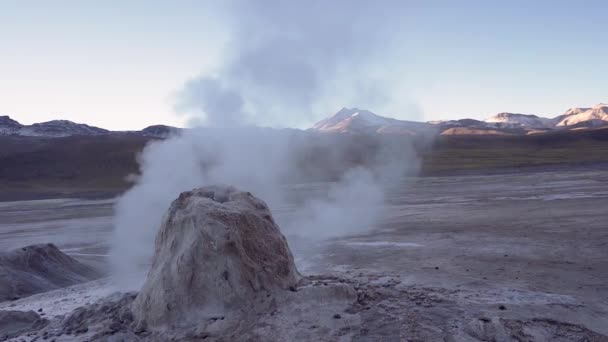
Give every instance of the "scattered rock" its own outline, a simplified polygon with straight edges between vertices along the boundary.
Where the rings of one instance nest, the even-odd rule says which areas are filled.
[[[6,326],[0,312],[0,341],[17,335],[23,340],[111,342],[124,341],[270,341],[394,341],[398,340],[425,341],[582,341],[605,342],[608,337],[588,330],[585,326],[542,319],[513,320],[518,314],[519,306],[510,308],[509,319],[494,316],[486,317],[489,303],[483,293],[408,284],[386,274],[357,272],[360,277],[315,276],[303,277],[298,274],[288,247],[265,204],[250,194],[228,187],[209,187],[184,193],[173,203],[158,234],[152,269],[141,293],[115,294],[79,308],[64,317],[56,316],[49,322],[40,317],[51,306],[31,307],[39,312],[17,312],[28,317],[23,324],[14,319]],[[20,325],[25,328],[9,335],[2,328],[18,329]],[[506,310],[505,305],[498,305],[499,310]]]
[[[578,341],[601,342],[608,341],[608,336],[602,335],[592,331],[583,326],[549,319],[537,318],[530,320],[500,320],[500,323],[504,325],[504,329],[508,331],[513,340],[518,340],[522,341],[529,340],[531,336],[542,337],[543,341],[561,342]]]
[[[131,329],[133,321],[130,306],[135,298],[136,294],[132,292],[130,293],[116,293],[104,298],[93,304],[76,309],[61,322],[61,329],[60,334],[80,334],[87,333],[91,327],[98,327],[94,330],[99,330],[101,334],[112,333],[117,331]]]

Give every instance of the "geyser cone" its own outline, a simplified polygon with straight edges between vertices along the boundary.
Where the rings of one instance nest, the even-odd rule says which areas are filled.
[[[233,187],[211,186],[182,193],[171,205],[156,239],[153,263],[144,286],[133,304],[133,311],[139,323],[151,327],[167,326],[171,327],[195,325],[206,318],[222,316],[233,312],[250,310],[256,298],[272,298],[272,292],[285,290],[295,286],[299,279],[292,255],[285,238],[281,233],[265,203],[248,192],[239,191]]]

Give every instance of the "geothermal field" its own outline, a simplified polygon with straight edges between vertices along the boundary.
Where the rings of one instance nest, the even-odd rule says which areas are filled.
[[[282,0],[110,1],[0,1],[0,342],[608,342],[608,130],[606,17],[608,1],[422,1]]]
[[[608,252],[606,223],[608,219],[608,173],[604,171],[558,170],[537,171],[505,174],[408,178],[387,185],[386,201],[374,226],[355,233],[344,232],[338,236],[313,235],[287,229],[297,204],[313,193],[327,191],[331,183],[305,183],[285,185],[291,201],[269,209],[291,250],[300,280],[282,289],[260,282],[243,294],[237,291],[223,296],[238,301],[256,297],[257,290],[274,299],[271,304],[245,304],[256,308],[253,313],[203,300],[197,307],[211,307],[210,311],[179,311],[197,322],[177,332],[167,325],[143,327],[128,309],[137,293],[124,290],[120,281],[110,276],[114,200],[55,199],[0,203],[0,243],[4,251],[34,244],[52,243],[81,264],[103,274],[67,287],[52,286],[34,295],[2,299],[0,311],[34,311],[31,316],[18,320],[0,316],[0,329],[17,341],[43,339],[62,341],[200,340],[417,341],[608,341]],[[207,273],[216,268],[213,254],[197,261],[181,247],[183,254],[173,267],[192,263]],[[203,289],[184,286],[180,305],[172,310],[186,310]],[[187,205],[173,204],[177,219],[188,227]],[[246,273],[238,271],[243,258],[236,258],[226,269],[242,280]],[[260,247],[243,237],[245,255]],[[152,297],[168,293],[166,289],[147,289]],[[185,276],[184,269],[174,274],[166,264],[168,274]],[[198,280],[214,288],[201,274]],[[166,227],[168,234],[181,223]],[[215,195],[214,201],[232,203]],[[147,301],[148,313],[156,303]],[[264,266],[255,273],[264,274]]]

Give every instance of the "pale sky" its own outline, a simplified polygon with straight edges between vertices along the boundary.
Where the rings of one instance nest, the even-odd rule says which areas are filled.
[[[394,11],[398,29],[381,31],[369,36],[353,29],[358,49],[368,44],[375,51],[373,59],[357,61],[366,67],[352,69],[348,78],[328,79],[327,84],[336,86],[335,96],[326,92],[315,112],[303,118],[286,115],[259,124],[286,126],[306,126],[342,107],[365,107],[372,103],[343,94],[354,79],[365,84],[372,74],[380,81],[373,93],[392,93],[390,98],[371,111],[404,119],[433,120],[469,117],[482,119],[503,111],[555,116],[574,106],[588,106],[608,101],[608,32],[606,17],[608,1],[522,1],[403,1]],[[0,0],[0,115],[8,115],[24,124],[57,119],[65,119],[111,129],[139,129],[152,124],[185,125],[187,118],[174,113],[176,94],[188,80],[213,73],[236,54],[232,34],[232,26],[256,6],[255,0],[235,10],[238,3],[227,11],[241,11],[232,21],[218,11],[219,1],[54,1]],[[368,17],[356,17],[372,30],[384,21],[373,10]],[[241,25],[240,30],[265,31],[264,20],[275,20],[270,15],[259,22],[250,19],[251,27]],[[316,15],[313,8],[304,22],[314,28]],[[364,6],[393,6],[394,2],[370,1]],[[343,66],[350,56],[337,54],[336,68]],[[336,15],[337,24],[343,27],[354,24]],[[331,17],[334,7],[318,9]],[[343,3],[358,7],[361,2],[354,0]],[[382,50],[385,37],[392,47]],[[289,37],[297,41],[299,34]]]

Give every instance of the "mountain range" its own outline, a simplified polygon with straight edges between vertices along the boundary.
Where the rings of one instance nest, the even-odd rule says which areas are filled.
[[[608,105],[603,103],[587,108],[571,108],[561,115],[551,118],[546,118],[530,114],[506,113],[499,113],[485,120],[465,119],[442,121],[419,122],[400,120],[383,117],[366,110],[343,108],[332,116],[316,123],[310,130],[327,133],[359,133],[402,134],[414,135],[423,134],[458,135],[523,135],[544,133],[559,130],[586,129],[608,126]]]
[[[162,125],[155,125],[147,127],[139,131],[112,131],[66,120],[55,120],[29,125],[23,125],[17,121],[12,119],[8,116],[0,116],[0,136],[21,136],[50,137],[54,138],[58,137],[77,136],[95,136],[122,133],[135,134],[150,137],[165,138],[180,131],[180,128]]]
[[[343,108],[333,115],[314,124],[308,131],[323,133],[376,134],[403,135],[521,135],[540,134],[548,132],[568,130],[582,130],[608,126],[608,104],[601,103],[592,107],[584,108],[572,108],[553,118],[546,118],[531,114],[505,113],[499,113],[485,120],[466,119],[422,122],[401,120],[378,115],[370,111],[356,108]],[[180,128],[162,125],[155,125],[147,127],[139,131],[110,131],[105,129],[65,120],[56,120],[28,125],[23,125],[7,116],[0,116],[0,136],[27,136],[56,137],[77,136],[81,135],[92,136],[114,134],[134,134],[148,137],[163,138],[179,133]]]

